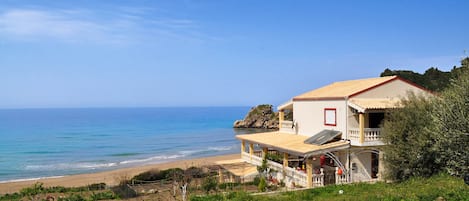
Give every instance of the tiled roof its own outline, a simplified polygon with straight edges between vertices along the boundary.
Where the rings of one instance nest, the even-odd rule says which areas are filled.
[[[344,99],[367,90],[386,83],[395,79],[397,79],[397,76],[388,76],[384,77],[372,78],[365,79],[353,80],[337,82],[331,84],[305,93],[300,95],[293,98],[293,100],[305,100],[328,99]]]

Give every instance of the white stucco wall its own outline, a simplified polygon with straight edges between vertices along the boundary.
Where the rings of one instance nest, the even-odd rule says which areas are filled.
[[[417,87],[398,79],[397,79],[390,82],[357,95],[352,98],[401,98],[406,97],[408,92],[410,91],[415,93],[416,94],[425,94],[429,95],[430,93]]]
[[[298,134],[302,135],[311,136],[325,129],[336,130],[341,131],[345,135],[346,131],[347,117],[347,108],[345,100],[318,100],[314,101],[294,101],[293,104],[294,110],[293,114],[293,118],[297,124]],[[330,126],[324,124],[324,112],[325,108],[336,108],[336,126]]]
[[[351,163],[352,167],[354,162],[355,163],[357,169],[351,171],[352,175],[351,174],[352,182],[368,181],[371,180],[371,153],[367,152],[363,152],[365,153],[355,154],[351,154]]]

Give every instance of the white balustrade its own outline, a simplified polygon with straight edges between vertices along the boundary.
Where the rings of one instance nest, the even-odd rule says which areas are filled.
[[[280,129],[278,129],[282,132],[293,133],[295,132],[294,127],[293,121],[287,121],[285,120],[280,122]]]
[[[372,143],[382,143],[381,139],[381,133],[382,129],[380,128],[364,128],[364,141],[363,143],[371,145],[375,145]],[[349,138],[352,142],[352,144],[359,145],[360,143],[360,130],[357,128],[350,128],[348,131],[348,140]]]
[[[335,176],[336,180],[336,184],[344,184],[349,183],[348,180],[348,176],[343,170],[341,174],[339,174],[339,167],[336,167]]]
[[[320,174],[314,174],[312,175],[313,183],[313,187],[320,187],[324,186],[324,171],[322,167],[320,170]]]

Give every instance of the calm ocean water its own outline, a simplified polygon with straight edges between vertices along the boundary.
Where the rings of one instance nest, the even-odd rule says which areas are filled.
[[[6,181],[94,172],[144,164],[159,163],[172,160],[235,153],[239,152],[239,143],[235,138],[235,134],[250,132],[245,130],[235,130],[231,128],[234,120],[243,118],[249,107],[189,107],[187,108],[130,108],[74,109],[22,109],[0,110],[0,181]]]

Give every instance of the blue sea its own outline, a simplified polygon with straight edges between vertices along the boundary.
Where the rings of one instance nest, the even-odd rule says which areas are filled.
[[[248,107],[175,107],[173,108],[101,108],[79,109],[6,109],[0,110],[0,182],[59,176],[83,173],[88,173],[146,164],[151,164],[183,159],[235,153],[239,153],[239,141],[234,138],[236,134],[253,132],[249,130],[236,130],[231,127],[236,119],[242,119],[249,109]]]

